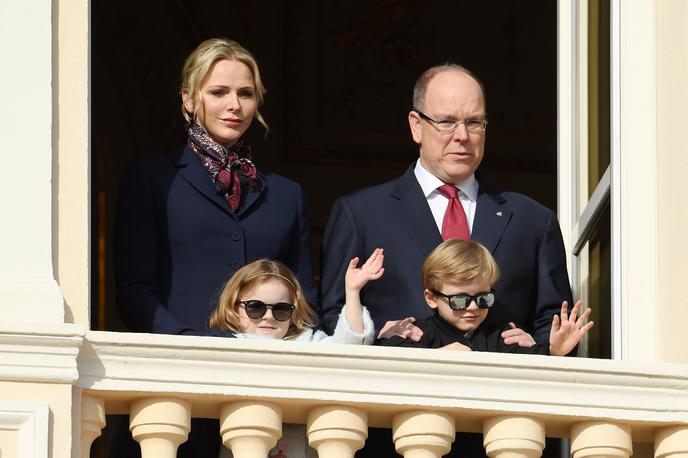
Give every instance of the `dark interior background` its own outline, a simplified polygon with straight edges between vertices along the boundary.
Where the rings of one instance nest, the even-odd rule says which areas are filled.
[[[233,38],[252,52],[258,60],[268,93],[261,111],[271,127],[267,139],[257,124],[247,133],[258,168],[277,172],[302,184],[307,197],[311,218],[314,261],[317,270],[321,237],[333,199],[362,187],[395,178],[419,155],[408,131],[407,119],[414,81],[427,67],[450,60],[473,70],[487,88],[488,125],[486,155],[480,170],[495,185],[527,194],[554,210],[556,203],[556,2],[549,0],[484,0],[480,2],[453,0],[280,0],[173,0],[121,1],[91,0],[91,82],[92,198],[92,325],[93,329],[124,330],[115,310],[111,262],[111,230],[119,179],[127,164],[139,157],[167,152],[184,142],[185,132],[180,110],[179,75],[185,57],[204,39],[219,36]]]

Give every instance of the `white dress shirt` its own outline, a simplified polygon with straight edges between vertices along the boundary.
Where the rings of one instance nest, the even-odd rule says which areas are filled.
[[[436,188],[446,184],[423,167],[418,159],[414,169],[414,173],[420,185],[428,203],[439,231],[442,232],[442,224],[445,212],[449,202],[449,199],[439,192]],[[469,230],[472,233],[473,224],[475,215],[478,191],[478,183],[473,174],[468,179],[454,186],[459,190],[459,199],[463,207],[467,219]]]

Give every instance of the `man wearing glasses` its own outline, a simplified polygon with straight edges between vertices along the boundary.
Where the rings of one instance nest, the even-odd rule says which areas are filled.
[[[361,301],[368,307],[378,330],[388,321],[412,317],[420,319],[429,316],[429,311],[422,294],[420,271],[425,257],[446,238],[456,237],[476,240],[488,248],[498,263],[502,275],[494,287],[495,303],[484,325],[491,326],[512,322],[533,336],[537,343],[547,343],[553,315],[560,311],[562,300],[573,304],[566,266],[565,250],[556,214],[524,195],[493,189],[476,172],[484,156],[487,121],[484,87],[471,72],[455,64],[445,64],[428,69],[420,76],[414,88],[412,108],[408,115],[412,138],[420,147],[419,159],[398,179],[345,196],[335,202],[324,234],[322,273],[322,308],[325,326],[331,331],[344,301],[345,260],[364,256],[379,246],[385,253],[385,275],[362,290]],[[515,329],[502,334],[507,344],[517,342],[525,346],[532,344],[530,337]]]
[[[430,68],[419,77],[414,88],[413,105],[408,117],[412,137],[420,150],[419,160],[399,179],[360,191],[335,201],[324,235],[322,275],[324,325],[331,330],[344,301],[345,259],[364,256],[379,246],[385,250],[385,276],[362,289],[362,301],[369,309],[378,330],[388,321],[409,317],[426,318],[428,311],[422,293],[420,270],[425,257],[447,237],[471,238],[484,244],[497,260],[502,276],[495,286],[496,302],[488,320],[489,324],[515,323],[541,344],[548,341],[552,316],[557,313],[564,299],[572,304],[563,242],[556,214],[524,195],[499,191],[489,186],[476,172],[484,156],[487,120],[484,90],[478,79],[466,69],[453,63]],[[507,336],[507,342],[528,338],[521,335]]]

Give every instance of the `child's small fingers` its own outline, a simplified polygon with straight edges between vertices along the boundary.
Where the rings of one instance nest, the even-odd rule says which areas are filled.
[[[579,316],[576,322],[576,323],[578,326],[579,327],[587,320],[591,313],[591,309],[588,308]]]
[[[561,312],[561,319],[563,320],[567,320],[568,318],[568,303],[567,301],[563,301],[562,303]]]
[[[358,266],[359,259],[357,256],[350,261],[349,267],[352,268],[356,268],[357,264]]]
[[[553,314],[553,319],[551,327],[552,330],[556,332],[559,328],[560,326],[560,320],[559,316],[555,314],[554,316]]]
[[[594,326],[594,322],[592,321],[590,321],[581,328],[581,334],[585,334],[586,333]]]
[[[582,306],[582,301],[578,300],[575,304],[572,310],[570,315],[570,319],[571,321],[575,321],[577,317]]]
[[[366,265],[373,267],[380,265],[382,262],[382,253],[381,249],[376,249],[371,255],[366,262]]]

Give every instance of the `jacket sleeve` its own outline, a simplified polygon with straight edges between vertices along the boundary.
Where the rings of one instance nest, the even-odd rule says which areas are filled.
[[[538,274],[537,297],[533,326],[534,332],[533,338],[539,343],[544,344],[549,342],[549,334],[553,316],[561,310],[561,304],[564,300],[568,301],[570,310],[573,306],[572,295],[568,276],[565,249],[561,232],[558,222],[553,212],[550,212],[541,243],[538,260]]]
[[[362,259],[361,245],[353,217],[349,208],[343,199],[338,199],[334,204],[324,232],[321,261],[322,318],[324,326],[329,333],[333,332],[345,301],[344,284],[347,267],[350,260],[357,256]]]
[[[177,321],[169,312],[161,300],[161,296],[156,279],[159,261],[158,244],[155,217],[155,201],[150,182],[141,167],[135,164],[127,170],[120,183],[119,193],[114,226],[114,263],[116,294],[116,302],[121,319],[131,331],[173,334],[198,334],[198,331]]]
[[[317,310],[317,301],[318,297],[317,288],[314,279],[310,240],[310,228],[304,194],[299,186],[298,203],[297,202],[298,213],[298,239],[293,241],[290,251],[290,265],[298,279],[308,302]]]
[[[399,347],[422,348],[427,348],[427,345],[423,344],[422,341],[418,342],[398,336],[393,336],[388,338],[378,339],[375,343],[375,345],[386,346]]]
[[[333,335],[322,341],[334,343],[355,344],[360,344],[371,345],[374,340],[374,326],[369,311],[364,306],[362,315],[363,321],[363,333],[358,333],[353,331],[346,317],[346,306],[344,306],[341,311],[339,316],[337,322]]]

